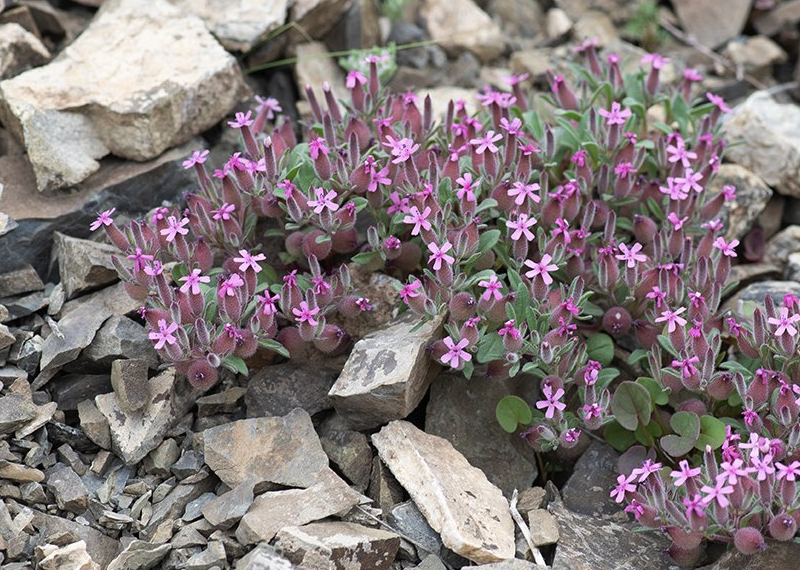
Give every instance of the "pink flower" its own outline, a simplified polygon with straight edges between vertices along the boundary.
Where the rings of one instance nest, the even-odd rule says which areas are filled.
[[[724,461],[719,465],[723,472],[718,475],[718,478],[727,479],[728,484],[732,485],[736,485],[739,477],[746,477],[748,474],[748,470],[742,466],[745,466],[741,458],[734,458],[733,462],[728,461]]]
[[[512,184],[512,188],[507,191],[507,195],[510,197],[516,196],[515,201],[515,205],[521,205],[528,199],[532,200],[535,203],[540,203],[540,197],[537,192],[541,189],[539,183],[526,184],[516,181]]]
[[[504,137],[500,134],[496,134],[493,130],[489,130],[482,138],[476,138],[469,141],[475,148],[475,153],[481,155],[488,149],[490,153],[496,153],[500,150],[494,143],[502,139]]]
[[[276,314],[277,310],[276,301],[280,300],[278,294],[271,296],[268,290],[265,290],[263,296],[259,295],[256,295],[256,299],[262,304],[262,310],[263,314],[267,315]]]
[[[158,331],[150,331],[148,339],[157,341],[154,349],[159,350],[164,347],[165,344],[173,345],[177,342],[177,338],[172,333],[178,329],[178,325],[172,321],[168,326],[165,319],[161,319],[157,321]]]
[[[723,255],[730,257],[737,257],[735,249],[739,244],[739,240],[734,239],[727,243],[726,243],[722,237],[717,237],[713,244],[714,248],[721,250]]]
[[[721,231],[723,228],[723,222],[719,219],[715,219],[704,223],[700,226],[713,232]]]
[[[793,314],[790,318],[789,314],[789,310],[786,306],[779,309],[779,314],[778,318],[772,317],[768,318],[768,323],[778,327],[775,332],[775,335],[779,337],[788,332],[791,337],[797,336],[798,330],[793,324],[800,321],[800,314]]]
[[[616,102],[612,102],[611,110],[599,109],[598,112],[602,117],[606,118],[606,126],[619,125],[624,125],[629,117],[633,114],[629,109],[622,109],[620,103]]]
[[[417,280],[403,286],[399,293],[403,301],[408,304],[410,298],[416,298],[421,294],[416,290],[422,288],[422,283]]]
[[[696,492],[692,498],[684,497],[682,501],[686,509],[686,514],[687,518],[691,518],[692,516],[701,517],[705,516],[704,504],[701,495]]]
[[[442,363],[449,364],[452,369],[457,369],[462,362],[465,363],[471,361],[472,358],[470,354],[463,349],[469,344],[468,339],[461,339],[457,344],[448,336],[443,339],[443,341],[448,350],[441,358]]]
[[[266,110],[266,119],[274,119],[276,113],[282,112],[282,108],[278,100],[272,97],[263,98],[263,97],[257,95],[255,98],[259,105],[259,110]]]
[[[555,393],[553,393],[551,384],[544,383],[542,386],[542,392],[545,398],[546,399],[536,402],[536,409],[546,409],[545,416],[548,419],[552,419],[556,410],[563,411],[567,405],[559,400],[566,394],[562,388],[558,388]]]
[[[128,255],[126,259],[130,259],[134,260],[134,272],[138,272],[143,270],[147,265],[146,261],[152,261],[155,257],[152,255],[144,254],[140,248],[135,248],[134,254]]]
[[[391,148],[391,155],[397,157],[391,162],[394,164],[399,164],[408,160],[414,152],[418,150],[420,146],[419,144],[415,144],[413,140],[408,138],[404,138],[397,140],[393,139],[393,137],[387,135],[386,140],[388,141],[382,144]]]
[[[679,315],[687,310],[684,306],[675,311],[667,310],[662,311],[661,316],[656,318],[655,322],[668,322],[668,332],[672,333],[676,330],[676,325],[683,327],[687,324],[687,321],[679,316]]]
[[[646,255],[637,253],[644,247],[640,244],[636,242],[630,249],[626,244],[622,243],[618,245],[622,254],[615,255],[616,259],[622,260],[627,262],[627,268],[633,268],[639,262],[644,262],[648,259]]]
[[[683,77],[685,81],[692,82],[698,82],[703,80],[703,75],[699,73],[696,69],[692,68],[686,68],[683,73]]]
[[[653,69],[659,70],[663,68],[670,60],[670,59],[659,54],[655,53],[648,53],[643,56],[640,60],[642,64],[651,63]]]
[[[500,125],[502,129],[506,130],[510,135],[516,135],[520,134],[522,126],[522,122],[519,118],[515,118],[509,122],[507,118],[503,117],[500,121]]]
[[[511,236],[512,241],[517,241],[523,234],[528,242],[532,241],[534,237],[533,233],[528,229],[536,223],[536,219],[527,215],[528,214],[520,213],[516,221],[509,220],[505,222],[507,227],[514,230]]]
[[[320,308],[318,307],[311,309],[306,301],[301,301],[298,307],[292,309],[292,313],[297,317],[297,322],[301,323],[306,322],[311,326],[316,326],[319,322],[313,317],[320,312]]]
[[[202,150],[204,151],[195,150],[190,157],[182,163],[183,168],[186,169],[192,168],[195,164],[201,164],[205,162],[210,152],[209,150]]]
[[[248,110],[246,113],[239,112],[235,113],[235,121],[229,121],[228,124],[231,127],[235,129],[239,129],[244,127],[248,127],[254,123],[251,119],[252,112]]]
[[[370,182],[367,189],[368,192],[375,192],[378,188],[378,184],[386,185],[391,184],[392,180],[388,177],[389,171],[388,167],[384,167],[376,173],[372,174]]]
[[[659,186],[659,190],[661,193],[669,195],[670,199],[674,201],[680,201],[685,199],[688,197],[688,193],[684,189],[684,185],[681,183],[677,183],[678,178],[672,177],[667,177],[667,186]]]
[[[166,241],[169,242],[173,241],[178,234],[187,235],[189,230],[183,227],[189,223],[189,219],[185,217],[178,221],[175,216],[168,216],[168,223],[169,227],[161,230],[160,234],[166,236]]]
[[[314,139],[308,143],[309,153],[312,160],[318,160],[320,153],[326,156],[329,154],[329,149],[324,142],[326,142],[324,138],[319,137]]]
[[[558,266],[551,263],[552,257],[548,254],[544,254],[540,262],[534,262],[531,260],[525,260],[524,265],[532,269],[524,274],[531,279],[540,274],[546,285],[553,284],[553,279],[549,274],[549,272],[558,270]]]
[[[673,360],[670,366],[680,369],[684,378],[689,378],[698,373],[697,368],[693,365],[699,362],[699,357],[695,356],[690,358],[682,360]]]
[[[691,165],[691,160],[697,159],[697,154],[694,152],[686,150],[684,140],[679,136],[677,136],[675,145],[671,145],[667,146],[666,151],[669,156],[668,162],[672,163],[681,162],[684,168],[689,168]]]
[[[218,294],[219,297],[223,297],[227,296],[232,297],[236,295],[236,289],[244,285],[244,282],[239,275],[234,273],[228,279],[221,282]]]
[[[350,89],[354,89],[357,83],[363,85],[367,83],[367,78],[364,74],[357,70],[352,70],[347,74],[346,81],[346,88]]]
[[[787,466],[779,462],[775,463],[778,471],[776,478],[779,480],[795,481],[800,475],[800,461],[794,461]]]
[[[472,174],[467,172],[456,180],[459,186],[457,192],[457,196],[460,200],[466,197],[466,201],[471,202],[475,202],[476,198],[473,190],[477,184],[477,181],[473,181]]]
[[[615,498],[615,502],[620,503],[624,501],[626,492],[635,492],[637,487],[632,482],[632,477],[627,477],[621,473],[617,479],[617,486],[611,491],[610,496],[611,498]]]
[[[703,177],[702,173],[699,172],[695,173],[692,168],[686,168],[684,175],[684,177],[677,177],[673,180],[675,184],[680,187],[680,191],[687,194],[692,190],[699,193],[703,190],[703,186],[698,183]]]
[[[711,92],[707,92],[706,95],[707,99],[716,106],[724,113],[728,113],[731,112],[731,108],[725,103],[724,99],[720,96],[715,95]]]
[[[582,409],[584,412],[584,419],[589,420],[593,418],[598,418],[601,416],[603,409],[597,404],[587,404],[582,407]]]
[[[640,468],[635,468],[631,473],[631,477],[639,477],[638,482],[641,483],[645,481],[651,474],[656,473],[664,466],[661,463],[653,462],[652,459],[645,459]]]
[[[356,304],[360,310],[365,312],[370,311],[374,308],[373,307],[368,298],[364,297],[360,297],[356,299]]]
[[[701,487],[700,491],[707,494],[702,498],[702,502],[707,505],[716,500],[721,508],[725,508],[730,504],[725,495],[733,493],[735,489],[731,486],[725,486],[725,482],[724,478],[717,477],[714,486],[705,485]]]
[[[210,283],[210,277],[201,275],[201,269],[193,269],[192,273],[179,279],[180,281],[185,283],[180,287],[180,291],[187,295],[190,290],[192,294],[197,295],[201,294],[200,283]]]
[[[509,335],[512,339],[517,339],[521,338],[521,333],[519,329],[515,326],[515,319],[510,319],[504,323],[504,326],[498,330],[498,336],[504,336]]]
[[[654,299],[655,304],[656,308],[660,308],[663,302],[665,301],[666,293],[660,290],[659,286],[653,286],[650,292],[646,294],[646,298]]]
[[[702,468],[690,468],[687,460],[682,460],[679,464],[680,471],[672,471],[669,476],[675,479],[674,483],[677,488],[684,485],[687,480],[692,479],[700,474]]]
[[[409,214],[403,218],[403,222],[409,224],[415,224],[410,235],[415,236],[419,234],[421,229],[428,231],[430,231],[432,227],[430,223],[427,219],[431,212],[431,208],[426,206],[421,214],[419,210],[415,205],[410,208]]]
[[[226,221],[231,219],[231,213],[235,211],[236,205],[225,202],[220,208],[216,210],[212,210],[212,218],[217,221],[222,220]]]
[[[441,247],[441,248],[432,242],[427,245],[432,254],[428,262],[433,264],[433,268],[436,272],[442,267],[442,260],[449,265],[453,265],[455,258],[445,253],[453,248],[452,244],[446,241]]]
[[[266,256],[262,253],[258,253],[257,255],[253,256],[246,250],[243,249],[238,251],[241,256],[233,258],[234,262],[240,263],[239,267],[239,271],[245,272],[248,268],[252,268],[255,273],[258,273],[262,271],[262,267],[256,262],[265,260]]]
[[[113,224],[113,220],[110,216],[115,212],[116,208],[112,208],[110,209],[99,213],[97,218],[90,226],[90,231],[95,231],[102,226],[108,226]]]
[[[636,499],[632,499],[630,504],[626,506],[623,510],[627,513],[632,513],[637,521],[644,513],[644,506],[639,503]]]
[[[500,301],[503,297],[499,290],[502,288],[502,284],[494,274],[490,276],[488,281],[485,280],[479,281],[478,286],[485,288],[487,290],[480,297],[485,301],[489,301],[492,297],[496,301]]]
[[[672,211],[667,217],[668,221],[673,224],[673,229],[676,231],[680,230],[689,218],[688,216],[683,216],[685,217],[679,219],[677,215]]]
[[[339,209],[339,205],[334,202],[335,199],[338,195],[336,191],[332,190],[326,192],[326,188],[313,188],[316,196],[316,200],[309,200],[307,205],[314,207],[314,213],[319,214],[326,208],[333,212]]]

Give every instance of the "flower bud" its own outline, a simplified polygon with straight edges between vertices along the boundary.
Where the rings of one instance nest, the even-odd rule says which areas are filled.
[[[603,318],[603,329],[610,334],[615,335],[621,335],[625,334],[629,331],[632,324],[632,319],[630,313],[623,307],[616,306],[607,310]]]
[[[332,250],[332,240],[320,230],[315,229],[305,234],[302,244],[302,252],[308,257],[314,256],[321,260],[326,259],[330,254]],[[326,239],[318,241],[318,238],[322,238],[324,235]]]
[[[783,512],[773,517],[769,524],[769,530],[770,536],[780,541],[790,541],[794,536],[797,529],[797,524],[793,517],[784,512]]]
[[[348,346],[350,339],[350,335],[340,327],[336,325],[327,324],[323,327],[322,331],[314,341],[314,346],[319,350],[327,354],[332,354],[340,352]]]
[[[464,321],[475,315],[477,305],[476,300],[470,293],[464,292],[459,292],[450,300],[449,307],[451,316],[457,321]]]
[[[186,374],[188,380],[193,387],[203,390],[207,390],[215,384],[218,378],[218,374],[216,368],[211,365],[207,359],[193,361],[189,367]]]
[[[753,554],[757,552],[765,550],[766,546],[763,535],[756,528],[750,527],[744,527],[736,531],[734,535],[734,544],[739,551],[746,555]]]

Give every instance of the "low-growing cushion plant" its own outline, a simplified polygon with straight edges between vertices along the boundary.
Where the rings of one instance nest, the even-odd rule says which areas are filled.
[[[785,541],[794,538],[800,509],[795,480],[800,473],[800,360],[797,355],[798,300],[788,295],[778,308],[771,300],[747,314],[723,313],[719,304],[735,284],[728,280],[739,242],[725,237],[721,211],[737,195],[734,186],[711,190],[726,144],[720,137],[720,117],[730,109],[713,93],[694,93],[701,75],[687,68],[677,85],[663,86],[659,73],[668,60],[656,54],[645,55],[641,71],[623,75],[619,55],[598,53],[594,41],[579,46],[569,75],[550,75],[551,92],[535,96],[524,89],[525,76],[509,77],[508,91],[489,86],[477,95],[477,111],[464,101],[451,101],[443,121],[434,117],[431,99],[386,92],[379,77],[384,56],[373,53],[362,61],[349,60],[349,102],[336,101],[330,88],[305,89],[312,113],[300,142],[274,99],[260,99],[256,112],[237,113],[230,126],[241,133],[243,148],[212,174],[205,167],[208,151],[196,151],[183,165],[196,170],[199,182],[183,208],[158,208],[149,218],[118,228],[107,211],[94,222],[125,255],[115,261],[128,293],[139,301],[157,351],[199,388],[214,385],[221,365],[242,374],[259,347],[296,357],[311,347],[329,353],[347,350],[351,339],[342,324],[373,306],[354,287],[347,264],[353,261],[400,278],[402,306],[425,320],[446,312],[445,335],[430,345],[430,357],[455,370],[499,378],[524,374],[539,380],[541,399],[529,403],[513,395],[497,403],[497,419],[508,432],[519,431],[537,452],[576,446],[586,431],[596,431],[623,453],[618,484],[610,494],[644,525],[666,531],[674,542],[669,552],[682,563],[698,559],[704,539],[728,540],[744,553],[764,548],[766,537]]]

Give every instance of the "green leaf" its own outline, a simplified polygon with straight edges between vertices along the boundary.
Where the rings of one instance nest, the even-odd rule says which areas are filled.
[[[677,457],[685,455],[694,448],[700,434],[701,425],[699,417],[694,412],[680,411],[672,415],[670,421],[670,425],[675,433],[663,437],[660,441],[662,449],[669,455],[673,457]]]
[[[371,262],[380,257],[380,252],[376,251],[370,251],[368,252],[362,252],[357,254],[352,257],[352,261],[361,264],[367,264]]]
[[[501,336],[497,334],[495,334],[488,336],[484,336],[479,343],[478,350],[476,357],[479,363],[485,363],[502,358],[505,353],[505,349],[503,345],[503,340]]]
[[[287,349],[280,343],[274,340],[270,339],[259,339],[259,345],[275,352],[286,358],[290,358],[290,355]]]
[[[479,239],[479,251],[483,252],[487,251],[495,246],[499,240],[501,234],[500,230],[495,229],[481,233]]]
[[[603,434],[606,441],[619,452],[624,451],[631,447],[636,442],[636,438],[633,432],[625,428],[615,421],[607,426],[606,427]]]
[[[664,335],[658,335],[657,338],[658,341],[661,345],[668,353],[677,358],[679,357],[678,351],[675,348],[668,337]]]
[[[606,366],[610,365],[614,356],[614,344],[612,339],[609,335],[602,333],[596,333],[589,338],[587,342],[587,354],[590,359],[598,361],[601,365]]]
[[[618,376],[619,376],[620,372],[617,368],[603,368],[598,374],[598,376],[595,387],[595,390],[599,393],[610,385],[611,382]]]
[[[702,452],[708,444],[713,449],[717,449],[721,447],[725,440],[726,434],[726,427],[724,423],[716,417],[708,415],[704,415],[700,417],[700,434],[694,447]]]
[[[528,425],[533,419],[530,407],[526,402],[517,396],[509,395],[499,400],[496,406],[496,416],[500,425],[506,432],[511,433],[515,432],[519,424]]]
[[[221,365],[235,373],[245,376],[249,376],[249,371],[243,359],[234,355],[230,355],[221,360]]]
[[[611,410],[619,424],[632,431],[636,429],[638,425],[645,425],[649,423],[650,418],[652,411],[652,404],[650,395],[647,389],[643,386],[634,382],[626,381],[620,384],[615,391],[611,403]]]
[[[635,381],[647,389],[651,397],[651,400],[657,405],[662,406],[667,404],[669,400],[669,394],[657,381],[650,377],[640,377]]]
[[[628,356],[627,363],[632,366],[638,363],[639,361],[647,359],[649,355],[649,351],[645,349],[636,349]]]

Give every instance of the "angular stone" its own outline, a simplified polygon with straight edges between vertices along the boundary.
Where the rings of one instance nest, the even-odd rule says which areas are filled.
[[[235,386],[220,392],[200,397],[196,401],[198,417],[205,417],[220,414],[229,414],[234,413],[241,408],[239,401],[246,392],[246,388]]]
[[[207,129],[222,119],[241,98],[245,90],[240,70],[234,58],[225,52],[208,32],[199,18],[182,12],[162,0],[154,0],[144,12],[136,0],[109,0],[93,20],[89,28],[65,49],[54,62],[0,83],[0,118],[18,138],[25,141],[40,190],[65,187],[82,181],[99,168],[98,159],[110,153],[133,160],[147,160]],[[128,65],[133,57],[152,62],[149,66]],[[119,37],[120,29],[125,31],[121,41],[109,45],[108,37]]]
[[[14,432],[17,439],[23,439],[32,434],[37,430],[49,422],[53,417],[57,409],[57,403],[53,402],[50,402],[36,408],[36,415],[29,423]]]
[[[400,484],[379,457],[374,457],[369,486],[368,491],[368,495],[386,517],[394,507],[402,501],[403,497],[403,490]]]
[[[187,560],[184,566],[185,570],[210,570],[214,568],[220,568],[225,564],[226,558],[225,548],[221,541],[209,541],[207,548],[203,551],[196,554]]]
[[[26,69],[44,64],[50,59],[51,54],[41,40],[18,24],[14,23],[0,25],[0,79],[10,78]]]
[[[800,198],[800,136],[797,131],[800,126],[800,109],[794,104],[782,104],[775,101],[767,92],[755,92],[738,106],[726,118],[723,128],[723,133],[726,139],[740,141],[741,145],[732,146],[726,153],[727,158],[749,169],[764,179],[766,183],[782,194]]]
[[[235,570],[293,570],[294,568],[292,564],[272,547],[262,542],[236,563]]]
[[[730,0],[724,3],[720,3],[715,0],[673,0],[672,4],[685,31],[695,37],[697,41],[712,49],[741,34],[751,10],[752,0]]]
[[[750,284],[723,303],[722,311],[729,309],[741,313],[747,311],[747,305],[752,305],[750,309],[759,306],[763,307],[764,299],[769,295],[776,306],[781,306],[784,296],[789,293],[794,295],[800,297],[800,283],[793,281],[763,281]]]
[[[37,413],[37,408],[28,396],[12,393],[4,396],[0,397],[0,435],[11,433],[23,426],[35,418]]]
[[[433,364],[425,349],[429,341],[440,333],[443,320],[441,315],[414,331],[410,330],[417,324],[418,318],[409,312],[387,327],[369,334],[355,345],[341,374],[328,394],[338,412],[352,420],[360,428],[374,427],[394,419],[404,418],[414,410],[425,394],[434,374],[438,371],[438,365]]]
[[[210,523],[216,527],[226,530],[235,525],[248,511],[253,503],[254,497],[254,493],[255,481],[251,479],[246,481],[203,506],[201,510],[203,516]]]
[[[183,12],[192,12],[203,20],[211,32],[228,51],[236,51],[247,52],[263,40],[276,28],[284,24],[287,12],[287,0],[271,0],[267,2],[255,0],[238,0],[234,1],[222,0],[168,0]]]
[[[617,570],[639,570],[645,567],[649,570],[667,570],[674,567],[674,563],[664,553],[670,542],[666,535],[656,532],[633,532],[637,525],[622,518],[597,517],[596,515],[584,515],[570,511],[560,500],[554,500],[549,507],[550,512],[556,517],[560,530],[560,536],[552,566],[559,570],[593,570],[599,568],[613,568]]]
[[[546,14],[545,28],[547,37],[552,40],[561,38],[571,32],[573,25],[572,21],[567,13],[562,8],[551,8]]]
[[[42,540],[47,541],[55,537],[69,533],[79,540],[85,542],[87,552],[101,568],[106,568],[117,554],[119,549],[119,541],[110,537],[87,525],[82,525],[73,521],[39,512],[34,510],[33,526],[42,534]]]
[[[248,418],[285,415],[295,408],[304,408],[311,416],[332,406],[327,394],[341,372],[341,368],[314,363],[293,362],[263,367],[252,375],[248,382],[245,402]],[[303,386],[303,390],[297,390],[297,386]]]
[[[492,0],[486,9],[489,14],[500,21],[504,32],[512,36],[528,38],[533,38],[542,32],[544,14],[539,4],[534,0]]]
[[[301,525],[319,520],[332,515],[346,511],[361,501],[361,496],[350,487],[330,469],[325,469],[318,477],[316,483],[305,489],[291,489],[280,491],[268,492],[257,497],[249,511],[243,517],[236,531],[236,538],[243,544],[247,545],[260,542],[269,542],[283,528],[292,525]]]
[[[61,547],[53,545],[46,545],[40,550],[43,557],[37,566],[43,570],[100,570],[100,566],[91,558],[87,551],[87,544],[83,541],[80,541]]]
[[[295,22],[314,38],[319,39],[323,38],[349,8],[354,0],[296,0],[290,3],[290,21]]]
[[[47,485],[51,490],[55,496],[57,504],[60,509],[79,514],[83,514],[88,507],[89,501],[89,496],[88,491],[81,479],[69,466],[63,466],[48,474],[47,481]]]
[[[31,265],[26,265],[16,270],[4,272],[0,277],[0,297],[3,298],[30,292],[40,291],[44,289],[44,285],[39,275]]]
[[[81,477],[86,474],[88,469],[76,452],[69,444],[62,444],[57,450],[57,457],[74,470]]]
[[[392,533],[350,523],[337,522],[314,523],[299,527],[295,526],[283,529],[278,535],[276,546],[282,550],[285,556],[301,570],[322,570],[344,568],[355,570],[386,570],[392,563],[400,544],[400,538]]]
[[[172,539],[170,543],[173,548],[187,548],[195,546],[205,546],[207,542],[203,535],[197,530],[191,526],[185,526],[178,531]]]
[[[544,488],[540,487],[532,487],[521,492],[518,497],[517,508],[520,513],[526,513],[533,510],[542,509],[546,502],[546,492]]]
[[[775,264],[780,270],[784,268],[790,255],[800,251],[800,225],[790,225],[779,232],[768,241],[765,247],[764,257],[764,261]]]
[[[361,492],[365,491],[369,483],[373,457],[373,453],[366,436],[360,432],[350,431],[334,431],[321,437],[320,441],[325,452],[329,458],[336,466],[345,478],[349,481]]]
[[[189,449],[184,451],[180,458],[170,468],[171,472],[179,479],[184,479],[200,471],[204,464],[204,458],[203,454],[197,451]]]
[[[563,10],[568,17],[574,21],[578,19],[589,10],[605,12],[615,22],[620,23],[624,23],[628,21],[636,8],[637,0],[555,0],[555,4],[559,9]]]
[[[148,340],[145,327],[131,319],[122,315],[112,315],[98,331],[92,343],[81,354],[96,364],[104,366],[110,365],[112,361],[120,358],[145,360],[148,366],[152,368],[156,367],[158,363],[158,356],[153,347],[153,343]]]
[[[0,460],[0,479],[6,479],[18,482],[40,482],[44,480],[44,473],[37,469],[21,465],[17,463],[12,463],[4,460]]]
[[[756,15],[753,21],[754,26],[757,32],[765,36],[773,36],[783,29],[788,29],[795,25],[800,19],[800,0],[786,0],[779,3],[769,10]]]
[[[487,62],[499,56],[505,48],[502,32],[492,19],[471,0],[425,0],[421,6],[420,15],[426,22],[428,30],[433,40],[452,56],[466,50],[472,53],[483,62]]]
[[[741,240],[750,229],[763,211],[773,194],[772,190],[762,178],[746,168],[737,164],[726,164],[721,164],[716,176],[711,184],[706,188],[707,192],[715,193],[721,192],[724,185],[732,185],[736,187],[736,200],[726,202],[718,216],[726,228],[725,235],[725,240],[737,239]]]
[[[389,514],[388,521],[394,530],[395,529],[405,538],[412,541],[414,545],[432,554],[439,554],[443,547],[439,534],[431,528],[424,516],[412,501],[407,501],[393,507]]]
[[[307,488],[315,483],[320,473],[327,468],[328,459],[323,450],[308,413],[300,409],[295,409],[285,416],[258,418],[238,421],[208,429],[203,432],[205,462],[223,482],[232,488],[252,477],[258,482],[267,481],[281,485]]]
[[[800,544],[793,542],[771,542],[764,551],[748,555],[743,554],[735,549],[730,550],[724,554],[715,563],[696,569],[699,570],[775,570],[796,567],[798,558],[800,554]]]
[[[111,260],[111,255],[119,255],[120,251],[116,247],[106,244],[73,237],[55,231],[54,237],[53,256],[58,261],[61,280],[67,299],[75,297],[82,293],[93,290],[114,282],[118,280],[117,272]]]
[[[406,421],[392,421],[371,438],[381,458],[410,495],[433,529],[441,533],[443,543],[456,553],[478,563],[486,563],[500,561],[514,556],[514,527],[507,502],[498,488],[491,484],[481,470],[474,468],[447,440],[426,434]]]
[[[149,542],[138,540],[133,540],[109,565],[107,570],[148,570],[155,567],[169,552],[172,547],[168,544],[154,544]]]
[[[534,546],[543,546],[557,543],[559,539],[559,528],[558,523],[553,515],[545,509],[535,509],[528,512],[528,520],[531,537]]]
[[[213,492],[216,481],[215,477],[211,477],[205,472],[201,472],[183,481],[168,492],[162,500],[155,501],[156,497],[154,492],[154,501],[151,518],[140,534],[140,538],[154,542],[162,531],[162,525],[169,527],[169,536],[160,542],[166,542],[171,538],[173,520],[180,518],[189,503],[205,493]]]
[[[617,475],[617,462],[619,455],[611,446],[594,440],[589,447],[577,461],[572,474],[562,490],[564,505],[573,512],[586,515],[595,515],[614,514],[620,511],[619,506],[610,498],[608,489],[613,488]]]
[[[723,53],[739,69],[757,78],[763,78],[772,74],[773,65],[783,63],[788,59],[787,53],[777,44],[767,37],[761,36],[749,36],[740,39],[736,39],[728,43]]]
[[[573,37],[581,41],[585,39],[593,39],[597,40],[598,44],[603,47],[617,44],[620,38],[617,29],[612,20],[607,13],[595,10],[591,10],[581,15],[574,24]]]
[[[121,406],[127,413],[132,413],[142,409],[151,401],[148,382],[148,361],[136,359],[120,359],[112,362],[111,371],[111,384]]]
[[[14,335],[6,325],[0,323],[0,350],[4,349],[12,345],[16,341],[16,337]]]
[[[176,462],[180,455],[180,451],[175,440],[170,438],[165,440],[155,449],[148,454],[144,462],[146,472],[160,476],[168,476],[170,472],[170,467]]]
[[[468,380],[459,375],[443,374],[435,379],[431,386],[430,397],[426,411],[425,432],[448,440],[471,464],[484,472],[491,483],[499,487],[508,499],[514,491],[529,488],[538,475],[538,471],[528,446],[515,434],[507,434],[496,421],[495,408],[498,401],[511,393],[506,383],[495,379],[474,377]]]
[[[87,437],[98,446],[104,449],[111,449],[111,438],[108,419],[100,412],[93,400],[85,400],[78,403],[77,409],[79,416],[81,428]]]
[[[300,43],[294,47],[298,61],[295,67],[295,75],[299,93],[305,101],[305,87],[310,86],[315,90],[318,98],[322,96],[321,89],[323,83],[328,83],[334,95],[340,100],[349,100],[349,93],[345,88],[345,81],[344,74],[333,58],[329,55],[324,43],[320,42]]]

